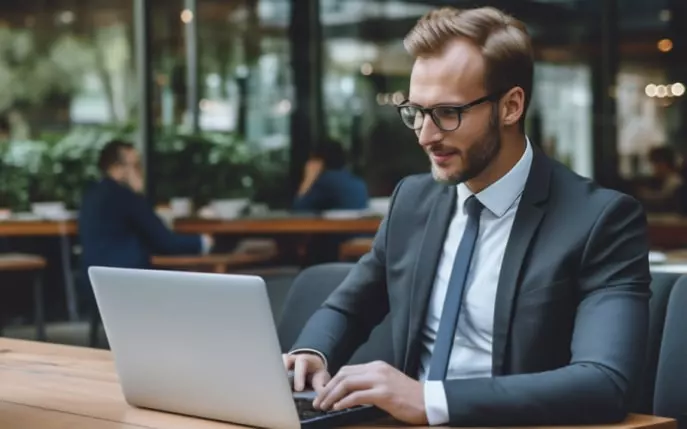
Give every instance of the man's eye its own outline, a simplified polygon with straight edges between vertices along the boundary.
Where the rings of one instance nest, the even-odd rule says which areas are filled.
[[[458,110],[454,108],[446,107],[443,107],[435,109],[435,114],[439,117],[453,117],[457,116],[458,112]]]

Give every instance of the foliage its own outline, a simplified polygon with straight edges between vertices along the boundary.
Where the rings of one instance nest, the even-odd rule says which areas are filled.
[[[211,133],[200,135],[183,135],[175,133],[165,133],[156,138],[153,171],[157,202],[165,202],[174,197],[191,197],[197,205],[201,205],[218,198],[251,198],[257,201],[273,201],[279,195],[283,201],[288,186],[285,180],[288,176],[288,150],[265,151],[253,150],[248,143],[230,134]],[[92,181],[98,179],[97,162],[98,155],[105,142],[117,138],[135,141],[136,136],[132,128],[115,129],[98,127],[83,127],[74,129],[62,137],[51,135],[37,141],[14,141],[0,148],[2,153],[0,165],[0,207],[9,207],[15,210],[27,210],[31,202],[44,201],[64,201],[69,208],[77,210],[83,189]]]
[[[34,32],[27,30],[19,30],[1,26],[0,31],[0,110],[26,104],[30,105],[40,103],[52,96],[59,94],[68,95],[73,93],[80,82],[85,70],[89,69],[93,62],[87,44],[68,34],[62,35],[47,49],[37,43]]]

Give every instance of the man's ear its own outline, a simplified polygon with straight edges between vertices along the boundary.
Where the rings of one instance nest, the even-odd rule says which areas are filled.
[[[501,100],[501,123],[507,126],[515,125],[519,122],[523,116],[525,107],[525,102],[526,100],[524,90],[519,87],[514,87],[503,96]]]

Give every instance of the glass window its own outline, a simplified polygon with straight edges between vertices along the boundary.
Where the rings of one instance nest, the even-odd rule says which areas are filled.
[[[288,177],[288,156],[290,140],[289,120],[292,107],[292,86],[288,32],[290,5],[289,0],[247,0],[231,2],[214,0],[198,0],[196,16],[184,9],[182,1],[159,3],[171,18],[165,20],[166,26],[155,26],[155,72],[159,107],[157,122],[162,126],[156,144],[156,196],[160,203],[176,197],[192,197],[199,206],[216,199],[246,198],[278,204]],[[187,69],[188,65],[186,30],[197,19],[198,79],[197,101],[188,99]],[[198,133],[193,137],[191,107],[198,102]]]
[[[87,182],[97,177],[95,162],[100,145],[109,138],[120,133],[135,116],[135,75],[132,36],[132,9],[130,0],[115,0],[104,2],[71,2],[26,0],[20,3],[1,2],[0,51],[0,148],[3,164],[0,168],[0,206],[17,211],[30,210],[34,201],[58,201],[68,208],[78,207],[81,191]]]

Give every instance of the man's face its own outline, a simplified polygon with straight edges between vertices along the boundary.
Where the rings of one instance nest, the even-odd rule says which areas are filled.
[[[442,131],[429,115],[425,116],[420,130],[416,131],[419,143],[428,155],[431,162],[433,177],[441,183],[456,184],[470,180],[480,175],[498,155],[501,145],[500,121],[498,115],[498,104],[487,102],[475,106],[462,113],[459,127],[452,131]],[[410,79],[409,102],[427,108],[439,105],[461,105],[469,103],[488,95],[485,90],[484,79],[484,61],[478,48],[467,41],[457,40],[452,42],[441,52],[435,55],[418,58],[415,62]]]
[[[136,192],[143,192],[143,178],[140,160],[140,156],[137,150],[133,149],[128,149],[121,152],[122,180]]]

